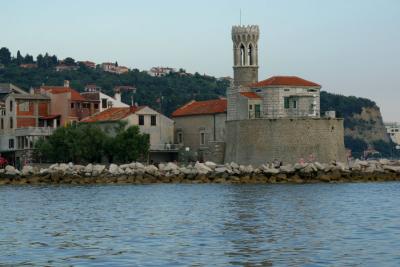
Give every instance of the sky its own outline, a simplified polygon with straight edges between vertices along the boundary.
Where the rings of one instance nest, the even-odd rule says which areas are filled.
[[[319,83],[327,92],[370,98],[380,106],[385,121],[400,121],[399,107],[400,93],[400,0],[337,0],[333,1],[311,0],[204,0],[198,1],[186,0],[155,0],[151,1],[121,0],[64,0],[0,0],[0,47],[8,47],[15,56],[18,49],[23,55],[27,53],[34,55],[47,52],[62,58],[69,56],[79,60],[90,60],[98,63],[109,61],[144,71],[154,66],[168,66],[216,76],[232,76],[232,43],[230,33],[232,25],[240,25],[240,9],[242,14],[241,22],[245,25],[255,24],[260,26],[259,55],[259,80],[275,75],[294,75]]]

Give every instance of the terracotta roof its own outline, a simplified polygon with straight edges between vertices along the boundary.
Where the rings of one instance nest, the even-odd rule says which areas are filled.
[[[225,99],[215,99],[217,100],[199,101],[192,101],[181,107],[172,113],[172,117],[188,116],[193,115],[215,114],[219,113],[223,113],[227,112],[227,100]]]
[[[316,87],[320,87],[320,85],[310,81],[305,80],[301,78],[294,76],[275,76],[268,79],[249,85],[249,87],[257,87],[278,86],[301,86]]]
[[[77,91],[69,87],[59,86],[41,86],[41,89],[45,90],[45,91],[50,93],[53,94],[70,93],[71,93],[71,100],[78,101],[85,101],[85,98],[80,95]]]
[[[123,119],[128,116],[128,115],[133,114],[143,108],[144,107],[113,107],[105,110],[92,116],[83,119],[82,122],[96,122],[113,121],[117,121]]]
[[[81,96],[85,98],[86,100],[91,101],[99,101],[100,99],[99,92],[84,92],[80,94],[82,95]]]
[[[253,92],[241,92],[240,94],[245,97],[252,99],[262,99],[260,98],[262,97],[257,94]]]

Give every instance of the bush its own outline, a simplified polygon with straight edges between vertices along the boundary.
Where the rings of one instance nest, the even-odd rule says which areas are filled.
[[[100,162],[105,158],[111,161],[116,160],[119,162],[131,162],[147,155],[149,148],[149,136],[146,134],[140,134],[138,126],[132,126],[128,128],[117,126],[114,130],[114,136],[108,134],[97,125],[91,124],[76,124],[56,129],[54,133],[46,139],[39,140],[35,145],[37,149],[37,156],[42,160],[50,162],[72,162],[77,163]]]

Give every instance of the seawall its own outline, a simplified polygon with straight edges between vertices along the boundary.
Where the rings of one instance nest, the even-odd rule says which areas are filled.
[[[225,162],[239,162],[246,164],[260,165],[264,162],[272,162],[276,160],[286,163],[293,163],[297,162],[301,159],[307,160],[312,157],[313,161],[328,162],[335,160],[341,162],[346,162],[344,143],[344,131],[342,119],[331,119],[323,118],[319,119],[311,118],[301,118],[291,119],[284,118],[280,119],[261,119],[230,121],[226,121],[226,139]]]
[[[382,161],[356,161],[350,166],[337,162],[333,162],[329,164],[311,163],[277,166],[263,164],[257,168],[250,165],[240,165],[233,163],[218,165],[212,162],[198,163],[183,166],[179,166],[173,163],[161,164],[157,167],[152,165],[144,165],[140,163],[135,163],[120,165],[111,164],[110,166],[89,164],[85,166],[70,164],[54,164],[47,168],[38,169],[30,166],[25,166],[21,172],[8,165],[5,169],[0,169],[0,185],[36,185],[59,184],[141,184],[164,183],[225,183],[229,184],[302,183],[328,182],[332,183],[345,182],[390,181],[400,181],[400,161],[380,160]]]

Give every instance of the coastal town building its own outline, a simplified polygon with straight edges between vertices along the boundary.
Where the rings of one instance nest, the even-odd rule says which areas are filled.
[[[101,112],[112,107],[124,107],[126,108],[130,106],[126,104],[121,101],[121,90],[119,87],[113,90],[117,93],[115,93],[114,97],[112,97],[102,92],[101,91],[101,87],[99,87],[95,85],[87,85],[85,88],[85,92],[81,93],[82,97],[89,101],[95,101],[99,103],[99,106],[98,111]]]
[[[198,101],[192,101],[173,112],[172,116],[175,122],[175,142],[184,146],[196,153],[199,160],[211,160],[217,162],[222,162],[224,157],[225,139],[225,124],[227,117],[227,99],[216,99],[218,100]]]
[[[51,99],[51,110],[52,114],[56,114],[60,116],[60,122],[62,126],[72,122],[76,122],[81,120],[86,117],[90,116],[100,111],[100,101],[95,99],[85,99],[82,95],[72,88],[70,86],[69,81],[64,81],[64,86],[42,86],[36,90],[36,94],[39,94],[47,96]]]
[[[51,135],[54,129],[60,125],[59,116],[50,114],[50,98],[46,96],[31,94],[11,84],[0,84],[0,152],[8,161],[20,167],[23,164],[32,160],[33,156],[34,145],[36,141],[47,136]]]
[[[79,61],[76,63],[81,64],[89,68],[95,69],[96,67],[96,63],[91,61]]]
[[[60,64],[55,67],[55,69],[57,72],[68,71],[74,71],[79,69],[79,66],[73,65],[68,65]]]
[[[184,110],[190,109],[190,103],[175,111],[173,115],[177,122],[176,134],[179,141],[179,128],[182,132],[183,139],[183,144],[197,150],[200,160],[209,160],[213,159],[217,162],[234,162],[257,165],[278,160],[285,162],[293,163],[309,159],[322,162],[329,162],[333,160],[344,162],[345,158],[343,119],[335,119],[332,112],[328,118],[321,117],[320,110],[320,95],[321,85],[296,76],[276,76],[260,81],[258,79],[258,52],[259,26],[253,25],[251,26],[233,26],[231,35],[233,43],[233,81],[227,91],[226,121],[218,123],[224,136],[216,147],[209,145],[200,146],[187,135],[197,136],[201,143],[205,144],[204,140],[209,140],[206,136],[213,132],[208,127],[214,118],[210,117],[204,121],[195,121],[196,112],[188,113],[185,120],[179,119],[179,114],[185,114]],[[221,158],[221,147],[224,147],[224,156]],[[211,107],[205,107],[212,114]]]
[[[116,74],[121,74],[129,72],[129,68],[128,68],[124,66],[119,66],[115,63],[110,63],[106,62],[101,64],[101,67],[103,71]]]
[[[393,122],[391,123],[385,123],[385,126],[388,134],[393,143],[394,143],[398,146],[400,146],[400,124],[398,123]]]
[[[90,117],[84,119],[82,122],[87,123],[96,123],[105,130],[109,129],[116,125],[118,122],[123,121],[127,123],[126,127],[135,125],[139,127],[141,133],[149,134],[150,138],[149,161],[158,162],[172,161],[177,159],[180,146],[174,143],[174,121],[171,119],[156,111],[147,106],[142,106],[138,107],[134,106],[135,107],[111,107]]]
[[[171,73],[176,72],[176,70],[175,68],[165,67],[152,67],[147,73],[151,76],[156,77],[160,77],[165,76]]]

